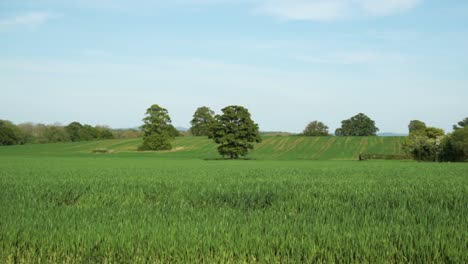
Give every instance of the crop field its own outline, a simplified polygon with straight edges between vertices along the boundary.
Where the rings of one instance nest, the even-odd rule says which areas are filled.
[[[403,155],[402,143],[405,137],[310,137],[288,136],[265,136],[263,140],[248,157],[249,159],[268,160],[357,160],[360,153],[365,154],[376,154]],[[138,146],[142,143],[142,139],[129,139],[123,140],[117,139],[115,140],[96,141],[75,143],[62,143],[39,145],[30,145],[13,147],[0,149],[0,154],[17,155],[53,155],[51,156],[87,155],[95,149],[106,149],[120,155],[133,156],[139,156],[143,153],[136,153]],[[178,137],[174,142],[172,151],[145,153],[145,155],[149,155],[157,157],[173,158],[206,159],[216,159],[220,157],[212,140],[202,137]]]
[[[400,138],[324,138],[270,137],[265,139],[250,156],[250,160],[217,160],[216,147],[206,139],[186,137],[176,140],[174,151],[162,153],[134,153],[140,140],[114,140],[94,142],[0,147],[0,263],[192,263],[196,262],[217,263],[331,263],[390,263],[401,262],[424,263],[468,263],[468,167],[467,163],[421,163],[409,161],[354,161],[359,152],[387,154],[401,154]],[[115,152],[109,154],[92,154],[94,148],[105,148]]]

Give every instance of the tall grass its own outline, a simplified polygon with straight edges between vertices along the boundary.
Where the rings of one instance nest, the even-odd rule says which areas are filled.
[[[388,161],[353,162],[349,161],[213,161],[167,158],[141,155],[72,155],[61,157],[32,155],[0,155],[0,263],[94,263],[98,262],[113,263],[209,262],[316,263],[344,262],[383,263],[405,262],[424,263],[444,262],[453,263],[467,263],[468,237],[468,164],[438,164]]]

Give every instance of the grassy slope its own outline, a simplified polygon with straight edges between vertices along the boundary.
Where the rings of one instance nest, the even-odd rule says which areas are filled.
[[[255,150],[250,153],[249,157],[254,159],[277,160],[305,160],[309,159],[318,160],[352,160],[357,159],[359,153],[378,154],[404,154],[401,145],[404,137],[310,137],[284,136],[266,136],[261,144],[257,144]],[[89,154],[94,148],[106,148],[117,152],[121,155],[137,155],[134,152],[141,143],[141,139],[130,139],[128,140],[112,140],[74,143],[64,143],[41,145],[34,145],[7,147],[0,148],[0,155],[4,154],[13,155],[15,154],[22,155],[28,154],[33,155],[37,154],[42,155],[66,155]],[[145,155],[162,155],[175,158],[196,158],[209,159],[218,157],[216,146],[211,140],[201,137],[182,137],[176,139],[173,144],[174,148],[171,152],[147,153]]]

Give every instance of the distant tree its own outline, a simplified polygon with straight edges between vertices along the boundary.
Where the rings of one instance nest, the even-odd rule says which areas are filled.
[[[411,120],[408,126],[409,132],[410,135],[421,132],[421,131],[425,131],[426,127],[427,128],[425,123],[421,121],[417,120]]]
[[[73,122],[71,123],[65,127],[65,129],[69,135],[70,136],[70,140],[74,142],[79,141],[81,140],[80,135],[80,131],[83,127],[83,125],[81,123],[77,122]]]
[[[21,139],[21,130],[15,126],[12,122],[5,120],[0,120],[0,146],[22,144]]]
[[[318,121],[314,121],[312,122],[311,122],[307,125],[302,134],[305,136],[327,136],[329,135],[328,126],[327,126],[323,123]]]
[[[442,129],[434,127],[427,127],[425,130],[425,134],[428,138],[432,139],[436,139],[445,135],[445,131]]]
[[[183,135],[173,126],[173,125],[169,125],[169,133],[171,137],[179,137]]]
[[[415,160],[422,161],[437,161],[441,150],[441,138],[435,139],[424,136],[419,135],[415,135],[408,138],[403,144],[405,151],[412,156]]]
[[[48,125],[50,126],[45,126],[45,128],[43,132],[43,138],[45,142],[44,143],[66,142],[70,141],[70,137],[68,133],[66,131],[64,127],[56,125]]]
[[[441,154],[443,150],[442,143],[445,133],[443,129],[432,127],[426,127],[425,123],[420,122],[425,126],[413,122],[413,124],[417,124],[412,130],[410,127],[410,134],[403,144],[403,146],[407,153],[411,155],[415,160],[424,161],[438,161]],[[410,125],[411,128],[411,122]]]
[[[95,129],[97,133],[97,138],[100,139],[114,139],[114,135],[109,127],[103,126],[96,126]]]
[[[190,132],[195,136],[209,136],[212,127],[214,122],[215,122],[214,114],[216,114],[211,109],[205,106],[204,106],[202,107],[201,107],[196,110],[190,123],[191,123],[192,127],[190,128]]]
[[[98,138],[98,130],[90,125],[85,124],[79,131],[79,137],[81,141],[88,141],[93,140]]]
[[[462,161],[460,162],[468,161],[468,126],[464,126],[466,127],[461,127],[457,129],[452,133],[445,137],[442,141],[442,152],[440,156],[442,161]]]
[[[251,118],[249,111],[245,108],[241,106],[229,106],[222,109],[222,115],[216,115],[212,130],[209,136],[211,138],[218,144],[218,152],[223,156],[227,156],[231,159],[237,159],[238,157],[247,155],[248,151],[254,148],[254,143],[261,142],[261,139],[258,126]]]
[[[138,149],[143,150],[170,150],[172,147],[170,141],[174,138],[173,131],[170,118],[167,110],[163,108],[156,104],[147,109],[145,118],[143,120],[144,123],[141,127],[143,134],[143,145]]]
[[[359,113],[359,114],[347,120],[342,120],[342,126],[335,131],[335,136],[375,136],[379,129],[375,126],[375,122],[363,113]]]
[[[458,123],[458,124],[453,126],[454,131],[455,130],[460,129],[466,127],[468,127],[468,117],[466,117],[466,118],[459,122]]]
[[[114,129],[112,131],[114,138],[119,139],[126,139],[137,138],[142,137],[142,132],[136,129]]]

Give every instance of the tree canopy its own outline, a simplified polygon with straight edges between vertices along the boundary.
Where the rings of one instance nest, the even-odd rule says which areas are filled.
[[[453,128],[455,130],[460,129],[466,127],[468,127],[468,117],[465,118],[461,121],[456,124],[458,125],[454,125]]]
[[[307,136],[327,136],[329,135],[328,126],[327,126],[322,122],[317,121],[313,121],[308,124],[302,133],[302,135]]]
[[[254,143],[262,142],[258,126],[251,118],[249,111],[245,108],[241,106],[228,106],[221,110],[223,114],[215,116],[215,123],[213,124],[212,133],[208,136],[213,139],[215,143],[219,144],[218,151],[222,156],[227,156],[231,159],[236,159],[240,156],[244,156],[248,154],[248,151],[254,148]]]
[[[190,132],[195,136],[209,136],[212,127],[214,122],[215,122],[214,114],[216,114],[211,109],[205,106],[198,108],[195,112],[191,121],[191,125]]]
[[[335,131],[335,136],[375,136],[379,129],[375,125],[375,121],[374,121],[363,113],[359,113],[358,115],[354,116],[347,120],[342,120],[342,126]]]
[[[410,136],[411,135],[415,133],[417,133],[421,131],[425,131],[425,130],[427,127],[425,123],[421,121],[417,120],[411,120],[408,126]]]
[[[445,137],[442,142],[442,147],[441,160],[444,161],[462,161],[460,162],[468,161],[468,125],[457,129],[452,133]]]
[[[170,150],[172,146],[170,141],[174,138],[174,128],[171,124],[171,118],[170,118],[167,110],[163,108],[156,104],[155,104],[148,108],[143,119],[144,124],[140,127],[143,132],[143,144],[140,148],[140,150]]]
[[[0,120],[0,146],[7,145],[9,145],[22,144],[20,135],[21,131],[12,123],[10,121],[4,120]]]

